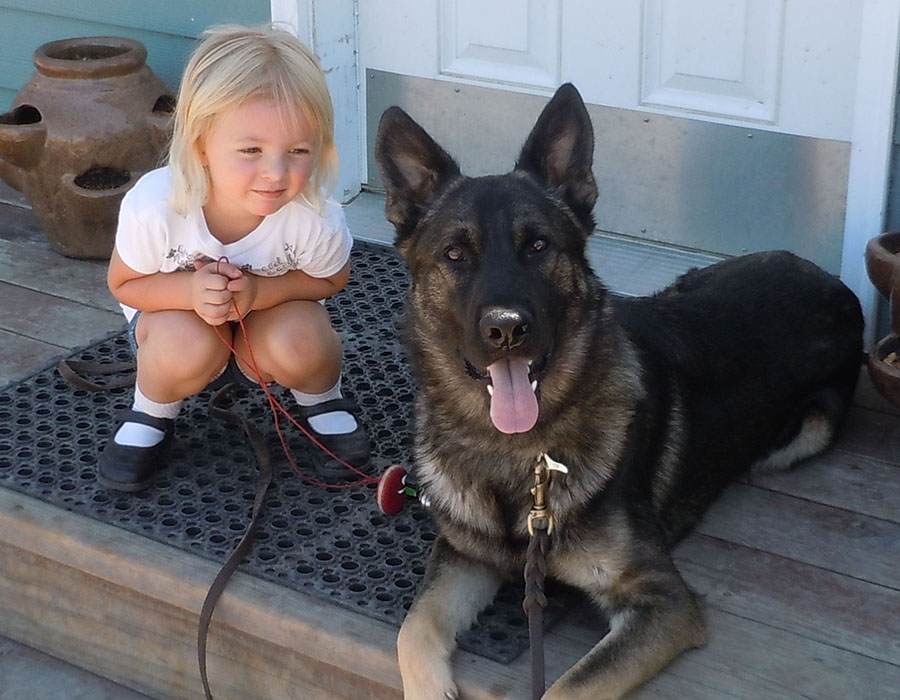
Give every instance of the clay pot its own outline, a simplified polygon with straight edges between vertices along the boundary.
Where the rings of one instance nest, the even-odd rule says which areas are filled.
[[[169,140],[174,98],[169,87],[146,66],[147,50],[140,42],[122,37],[87,37],[55,41],[39,46],[32,58],[37,71],[15,97],[10,111],[0,116],[0,177],[27,197],[54,250],[67,256],[79,258],[108,258],[112,251],[119,207],[123,195],[143,173],[160,165]]]
[[[900,355],[900,232],[888,232],[872,239],[866,244],[865,259],[867,273],[873,285],[890,304],[891,324],[891,333],[883,338],[870,350],[867,365],[870,377],[874,385],[882,395],[896,405],[900,406],[900,368],[893,366],[884,360],[893,352]]]
[[[885,358],[893,352],[900,355],[900,338],[893,334],[889,334],[880,340],[869,352],[867,363],[868,372],[874,386],[883,396],[894,404],[900,407],[900,369],[885,361]]]

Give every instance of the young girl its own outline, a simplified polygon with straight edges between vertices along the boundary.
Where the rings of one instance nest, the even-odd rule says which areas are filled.
[[[143,490],[162,465],[182,401],[226,373],[258,380],[250,361],[250,347],[263,381],[289,388],[297,403],[296,416],[329,450],[357,466],[368,460],[368,438],[340,390],[341,344],[320,301],[340,291],[348,281],[351,240],[340,205],[326,198],[337,172],[337,157],[333,137],[333,110],[323,73],[314,55],[288,31],[225,26],[210,30],[185,67],[176,106],[173,138],[167,166],[144,175],[124,197],[108,277],[109,288],[126,313],[136,346],[137,374],[134,402],[106,446],[99,460],[99,481],[107,487],[127,491]],[[219,334],[237,350],[236,361]]]

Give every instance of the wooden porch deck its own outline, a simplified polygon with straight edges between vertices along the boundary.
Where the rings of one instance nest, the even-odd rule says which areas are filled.
[[[732,486],[675,554],[686,581],[704,596],[712,634],[708,647],[685,655],[632,697],[639,699],[744,700],[880,700],[900,698],[900,412],[878,396],[864,374],[848,424],[836,448],[792,473],[755,477]],[[217,568],[212,562],[0,488],[0,634],[156,698],[202,698],[195,649],[197,612]],[[217,609],[210,639],[210,678],[216,698],[400,698],[394,646],[396,628],[240,573],[236,575]],[[123,325],[121,315],[106,289],[104,263],[68,260],[51,252],[38,225],[18,194],[0,188],[0,381],[0,387]],[[527,654],[506,666],[461,652],[456,665],[467,698],[526,698],[528,685]],[[589,618],[576,610],[553,628],[547,639],[548,678],[556,678],[597,639]],[[33,697],[31,682],[18,674],[15,688],[1,679],[0,698]],[[10,678],[3,670],[10,642],[0,646],[0,679]],[[66,697],[100,697],[71,692]],[[35,682],[43,670],[35,664]]]

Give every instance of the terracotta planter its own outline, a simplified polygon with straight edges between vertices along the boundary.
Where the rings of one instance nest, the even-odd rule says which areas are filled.
[[[26,195],[52,246],[63,255],[80,258],[107,258],[112,251],[118,211],[122,196],[142,174],[159,165],[168,142],[174,99],[170,88],[146,66],[147,49],[139,42],[121,37],[83,37],[50,42],[39,47],[33,57],[36,72],[16,96],[10,111],[0,116],[0,178]]]
[[[883,338],[870,350],[867,365],[873,384],[885,398],[900,406],[900,363],[889,362],[893,352],[895,357],[900,357],[900,232],[889,232],[873,238],[868,242],[865,253],[865,259],[868,276],[876,289],[890,303],[891,325],[891,333]]]

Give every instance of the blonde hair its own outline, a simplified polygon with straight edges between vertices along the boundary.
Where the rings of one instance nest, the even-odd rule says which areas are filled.
[[[233,25],[221,25],[207,29],[205,38],[190,56],[181,81],[175,109],[173,133],[168,162],[173,174],[173,207],[181,215],[206,203],[209,191],[209,177],[201,161],[202,145],[218,115],[256,98],[270,99],[286,124],[297,125],[299,108],[316,134],[316,164],[301,196],[318,210],[332,191],[337,177],[338,159],[333,137],[334,121],[332,102],[320,64],[314,54],[292,33],[270,26],[255,28]]]

